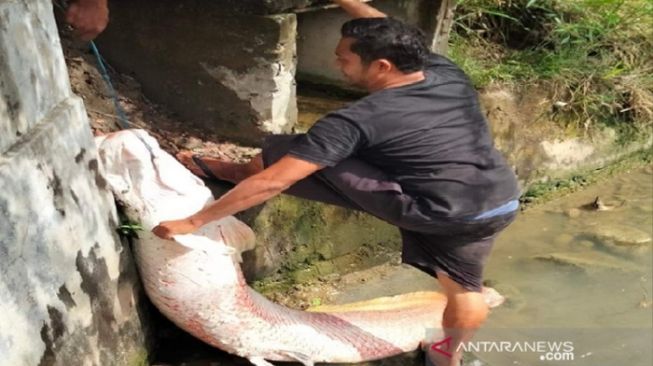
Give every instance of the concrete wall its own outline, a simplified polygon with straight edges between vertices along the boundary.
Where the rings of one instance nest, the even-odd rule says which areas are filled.
[[[111,2],[112,19],[108,28],[99,39],[100,48],[112,65],[123,72],[133,73],[142,85],[146,95],[174,111],[188,122],[188,128],[196,128],[206,133],[208,138],[230,138],[247,144],[258,144],[263,134],[289,132],[297,117],[294,77],[295,73],[295,39],[296,19],[294,14],[260,16],[235,13],[221,1],[134,1],[117,0]]]
[[[117,218],[112,195],[106,190],[82,101],[71,93],[50,0],[0,0],[0,365],[14,366],[31,365],[131,365],[143,361],[145,356],[145,338],[137,304],[141,292],[136,272],[127,249],[116,235]]]
[[[339,70],[335,66],[335,59],[334,50],[340,38],[340,27],[350,18],[341,8],[332,9],[298,14],[298,62],[297,71],[299,80],[308,80],[314,82],[339,85],[343,84],[343,80]],[[428,36],[434,34],[439,1],[421,0],[376,0],[371,4],[385,13],[419,27],[425,31]]]

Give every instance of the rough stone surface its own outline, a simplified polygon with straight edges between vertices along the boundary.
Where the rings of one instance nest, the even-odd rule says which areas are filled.
[[[249,210],[241,218],[251,225],[257,236],[257,246],[254,251],[244,253],[245,259],[243,269],[248,278],[261,278],[283,267],[298,282],[334,273],[344,273],[368,267],[389,260],[382,254],[389,252],[395,254],[400,247],[399,233],[397,229],[367,214],[284,195],[267,202],[257,210]]]
[[[526,87],[521,90],[509,90],[498,88],[490,88],[479,92],[479,98],[491,128],[495,144],[512,165],[522,185],[526,186],[531,183],[547,179],[566,178],[575,172],[602,167],[635,152],[651,146],[653,135],[625,146],[619,144],[617,134],[613,129],[605,128],[601,131],[595,131],[590,135],[586,132],[562,128],[559,123],[551,120],[551,109],[554,102],[548,98],[548,92],[538,87]]]
[[[297,118],[294,77],[295,73],[295,40],[296,18],[294,14],[262,16],[235,14],[221,2],[191,1],[178,2],[162,1],[146,1],[138,2],[114,1],[111,8],[112,20],[108,28],[99,39],[102,52],[116,68],[134,74],[148,96],[171,109],[189,122],[189,127],[196,127],[210,134],[256,145],[264,134],[289,132]]]
[[[49,112],[49,107],[58,103],[70,96],[70,86],[67,78],[58,76],[65,72],[65,65],[62,57],[56,32],[42,32],[41,17],[51,11],[49,3],[41,1],[29,1],[9,2],[3,1],[0,5],[0,81],[0,122],[0,152],[5,151],[19,139]],[[16,12],[24,12],[31,15],[16,16]]]
[[[129,253],[115,233],[118,221],[112,196],[106,190],[82,101],[71,93],[50,2],[45,0],[0,1],[0,233],[0,365],[132,365],[145,359],[145,338],[139,312],[140,285]]]
[[[608,255],[599,253],[583,253],[561,252],[543,254],[534,256],[533,259],[575,269],[584,271],[609,270],[628,272],[639,272],[638,268],[630,263]]]
[[[651,252],[651,244],[653,240],[650,234],[639,229],[623,225],[611,225],[591,228],[580,236],[588,238],[594,242],[600,250],[615,255],[628,257],[646,255],[650,256]]]
[[[621,225],[623,226],[617,226],[599,227],[589,234],[600,240],[605,241],[609,241],[618,246],[632,247],[647,246],[651,244],[652,239],[649,233],[638,229]]]

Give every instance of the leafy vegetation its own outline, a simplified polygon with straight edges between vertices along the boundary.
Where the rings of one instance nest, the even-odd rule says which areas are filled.
[[[470,76],[477,87],[481,88],[496,83],[511,83],[517,85],[543,85],[550,93],[550,98],[554,103],[554,118],[567,123],[572,122],[585,128],[601,123],[626,131],[651,127],[653,119],[653,0],[460,0],[451,38],[450,55]]]
[[[145,230],[140,223],[132,221],[125,215],[123,211],[119,208],[118,214],[119,214],[120,225],[116,229],[119,234],[124,237],[129,238],[138,238],[138,232]]]

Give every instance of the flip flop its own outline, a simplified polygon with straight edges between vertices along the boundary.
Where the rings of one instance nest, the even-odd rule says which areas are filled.
[[[201,160],[202,156],[203,155],[196,154],[192,156],[193,163],[200,168],[205,176],[205,177],[209,179],[221,181],[221,179],[217,178],[206,164]]]

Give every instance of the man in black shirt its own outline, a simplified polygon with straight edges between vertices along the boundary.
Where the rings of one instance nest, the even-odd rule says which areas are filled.
[[[153,231],[163,238],[194,231],[206,223],[254,206],[282,192],[370,213],[398,227],[403,239],[402,260],[436,277],[448,298],[443,320],[445,338],[440,347],[428,349],[429,359],[438,366],[458,365],[462,353],[457,351],[459,343],[469,339],[486,318],[488,310],[482,295],[482,271],[496,235],[514,219],[519,193],[514,174],[494,147],[476,93],[465,74],[448,59],[428,52],[421,32],[356,0],[337,0],[355,19],[343,24],[341,39],[336,50],[337,61],[344,76],[351,83],[370,91],[368,96],[319,120],[306,134],[270,136],[265,142],[262,154],[247,164],[235,164],[185,153],[179,155],[180,160],[198,174],[238,183],[235,188],[206,208],[186,219],[160,223]]]

